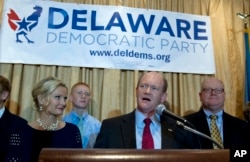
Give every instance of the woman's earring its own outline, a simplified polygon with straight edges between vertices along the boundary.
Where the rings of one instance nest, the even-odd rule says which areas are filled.
[[[39,111],[43,111],[43,108],[41,104],[39,107]]]

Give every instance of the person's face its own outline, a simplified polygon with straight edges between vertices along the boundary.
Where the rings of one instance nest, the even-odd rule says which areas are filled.
[[[87,86],[83,85],[79,85],[75,87],[72,91],[71,96],[70,94],[70,99],[73,105],[73,107],[82,109],[86,109],[91,99],[91,94],[90,90]]]
[[[10,93],[6,91],[2,91],[1,93],[0,91],[0,108],[2,108],[5,101],[6,100],[7,100],[9,94]]]
[[[214,78],[209,78],[203,83],[201,89],[202,87],[200,94],[199,92],[200,100],[202,103],[203,107],[212,112],[215,113],[223,109],[224,105],[225,98],[224,85],[218,79]]]
[[[167,94],[163,92],[163,88],[164,82],[162,76],[158,73],[154,72],[150,72],[150,73],[145,74],[141,79],[137,88],[136,87],[136,92],[138,108],[142,113],[146,114],[151,115],[154,113],[157,106],[158,105],[166,100],[166,98]]]
[[[51,114],[58,116],[58,115],[62,115],[64,110],[66,106],[67,94],[67,90],[66,88],[61,86],[61,87],[56,88],[54,92],[50,95],[50,99],[48,104],[45,108],[45,110]]]

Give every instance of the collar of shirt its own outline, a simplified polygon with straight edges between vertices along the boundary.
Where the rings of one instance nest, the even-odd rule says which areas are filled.
[[[218,112],[214,115],[217,115],[218,119],[217,117],[217,123],[221,123],[222,122],[222,118],[223,110],[222,110]],[[210,124],[210,120],[211,120],[209,116],[213,114],[214,113],[212,113],[209,111],[205,109],[203,109],[203,110],[206,115],[207,119],[209,122]]]
[[[79,120],[80,117],[84,118],[82,119],[85,120],[86,120],[88,115],[88,112],[85,112],[82,116],[79,116],[76,112],[72,111],[71,110],[71,114],[73,121],[71,121],[75,124],[78,124]]]
[[[5,107],[2,107],[0,110],[0,119],[2,117],[5,110]]]
[[[145,125],[146,124],[142,121],[146,118],[145,117],[137,108],[135,111],[135,116],[136,126],[141,129],[143,129]],[[153,127],[157,128],[156,129],[160,127],[160,117],[159,115],[155,113],[156,114],[150,117],[150,118],[152,122]]]

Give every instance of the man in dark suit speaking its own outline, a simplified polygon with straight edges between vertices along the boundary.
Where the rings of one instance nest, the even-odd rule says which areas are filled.
[[[167,89],[168,85],[167,80],[163,78],[161,74],[157,72],[147,72],[141,76],[139,80],[136,88],[137,106],[133,111],[127,114],[109,119],[103,120],[100,132],[97,138],[94,148],[110,148],[117,149],[122,148],[133,149],[164,149],[171,148],[169,149],[180,148],[200,148],[199,139],[195,135],[184,130],[176,125],[176,120],[160,115],[156,113],[156,107],[165,101],[167,96]]]

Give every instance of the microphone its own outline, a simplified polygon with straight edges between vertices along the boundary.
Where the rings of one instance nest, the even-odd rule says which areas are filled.
[[[190,123],[190,122],[183,118],[176,115],[170,111],[166,109],[166,108],[163,104],[159,104],[156,108],[156,110],[157,114],[162,115],[164,115],[176,120],[186,124],[192,127],[193,128],[194,128],[193,124]]]
[[[156,108],[156,111],[158,115],[165,115],[171,118],[176,120],[176,124],[181,127],[185,130],[186,130],[197,135],[207,139],[214,143],[216,145],[221,149],[223,149],[223,146],[222,146],[216,141],[209,136],[201,132],[196,130],[195,128],[190,122],[183,118],[178,116],[171,112],[167,110],[163,104],[159,104]],[[191,126],[192,127],[190,127],[184,124],[187,124]]]

